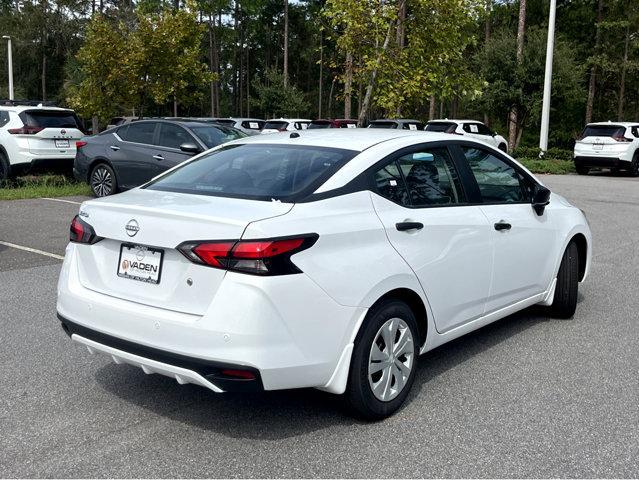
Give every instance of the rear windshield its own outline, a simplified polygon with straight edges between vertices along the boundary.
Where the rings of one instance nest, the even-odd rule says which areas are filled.
[[[327,121],[313,121],[315,122],[311,122],[308,126],[308,129],[317,129],[330,128],[331,126],[331,122]]]
[[[282,129],[286,129],[288,125],[288,122],[282,121],[267,121],[264,126],[263,128],[266,129],[276,129],[280,130]]]
[[[29,110],[21,113],[20,116],[25,125],[44,128],[74,128],[81,129],[80,123],[77,117],[73,111],[58,111],[36,110]]]
[[[369,126],[369,128],[378,128],[393,129],[397,128],[397,126],[396,122],[389,121],[387,122],[372,122]]]
[[[214,121],[219,124],[232,126],[235,125],[235,120],[229,119],[218,119],[220,118],[214,120]]]
[[[190,130],[209,148],[211,148],[233,140],[246,137],[247,135],[239,130],[227,127],[210,125],[211,126],[189,126]]]
[[[358,153],[354,151],[332,148],[286,145],[243,144],[227,146],[186,163],[176,169],[154,181],[145,187],[152,190],[169,191],[193,194],[264,200],[279,200],[293,202],[310,194],[346,163]]]
[[[582,138],[595,136],[596,137],[623,137],[626,129],[622,126],[614,125],[593,125],[589,126],[586,126],[582,134]]]
[[[432,123],[428,123],[425,128],[426,131],[438,132],[451,133],[455,130],[457,126],[455,123],[445,122],[436,122]]]

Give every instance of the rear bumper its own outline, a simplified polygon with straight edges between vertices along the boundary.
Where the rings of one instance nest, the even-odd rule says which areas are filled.
[[[327,388],[346,348],[366,309],[362,307],[347,307],[337,303],[304,274],[276,277],[259,277],[228,272],[203,315],[179,312],[103,294],[85,287],[79,279],[77,245],[71,243],[67,249],[58,285],[57,311],[74,340],[127,362],[175,377],[176,372],[168,367],[183,368],[195,373],[188,378],[191,383],[202,384],[202,379],[225,391],[228,387],[219,383],[219,378],[213,378],[221,365],[233,369],[254,371],[260,380],[260,389],[270,390],[311,387]],[[162,368],[145,360],[163,363]],[[89,345],[84,339],[94,341],[99,345]],[[291,294],[291,284],[295,283],[295,295]],[[134,360],[125,355],[135,355]]]
[[[575,166],[588,167],[626,168],[630,167],[631,163],[630,161],[625,160],[615,157],[603,157],[581,156],[576,156],[574,159]]]
[[[63,329],[71,339],[86,346],[90,353],[102,352],[112,357],[115,363],[125,363],[140,367],[146,374],[157,373],[175,378],[178,383],[183,384],[190,383],[197,384],[218,393],[226,391],[243,392],[258,392],[264,389],[259,371],[254,368],[205,360],[176,354],[162,350],[141,345],[99,332],[72,322],[58,314]],[[253,378],[236,378],[224,373],[228,370],[239,370],[253,376]]]

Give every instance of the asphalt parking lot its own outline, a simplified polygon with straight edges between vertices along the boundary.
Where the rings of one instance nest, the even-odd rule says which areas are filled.
[[[84,348],[69,341],[55,316],[56,282],[71,220],[81,199],[0,201],[0,323],[2,330],[0,356],[0,477],[238,477],[639,477],[639,469],[639,201],[639,180],[620,176],[543,176],[547,185],[587,212],[595,240],[591,277],[580,288],[580,302],[573,320],[549,320],[541,309],[528,309],[421,356],[418,376],[406,406],[392,418],[372,425],[354,420],[343,411],[339,397],[313,390],[275,392],[256,395],[217,395],[197,386],[181,386],[169,378],[145,374],[138,368],[112,364],[106,356],[90,356]],[[53,256],[14,247],[37,249]]]

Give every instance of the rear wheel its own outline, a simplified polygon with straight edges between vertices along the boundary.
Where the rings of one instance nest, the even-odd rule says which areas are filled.
[[[552,304],[550,308],[551,316],[559,318],[571,318],[575,312],[577,303],[578,287],[578,273],[579,255],[577,245],[572,241],[565,250],[557,277],[555,290]]]
[[[0,152],[0,181],[6,180],[9,179],[11,174],[11,170],[9,162],[6,156],[3,152]]]
[[[589,172],[591,170],[587,167],[576,165],[576,172],[580,175],[587,175]]]
[[[635,177],[639,176],[639,153],[635,153],[629,169],[628,170],[629,175],[633,177]]]
[[[109,165],[102,163],[93,167],[89,176],[89,183],[93,194],[97,197],[102,197],[111,195],[117,192],[117,181],[113,170]]]
[[[347,389],[345,395],[352,409],[357,415],[369,420],[376,420],[390,416],[402,405],[407,396],[414,381],[416,370],[416,362],[419,348],[417,323],[413,311],[404,303],[395,299],[383,303],[370,312],[356,340],[352,358]]]

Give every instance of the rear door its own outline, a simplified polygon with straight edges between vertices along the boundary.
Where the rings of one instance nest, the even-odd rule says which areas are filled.
[[[35,133],[27,135],[30,153],[38,155],[54,158],[58,155],[75,155],[76,151],[75,142],[83,137],[80,121],[72,110],[35,109],[22,111],[19,116],[25,126],[31,128]]]
[[[110,158],[120,185],[125,188],[133,188],[144,183],[160,173],[160,169],[158,165],[159,160],[153,157],[157,155],[154,144],[156,134],[159,127],[159,122],[149,121],[137,121],[123,126],[118,129],[114,137],[115,143],[106,147],[111,151]]]
[[[373,175],[374,189],[372,196],[374,207],[383,224],[390,242],[413,270],[421,283],[433,311],[437,330],[443,333],[483,315],[490,286],[492,259],[491,228],[480,207],[469,204],[463,185],[447,146],[433,147],[426,144],[401,151],[382,166],[376,169]]]
[[[482,202],[481,209],[489,222],[491,239],[494,246],[494,264],[490,292],[486,306],[486,314],[495,311],[545,291],[550,283],[557,254],[556,230],[548,209],[539,217],[530,205],[534,181],[506,158],[480,146],[462,145],[461,151],[480,192]]]

